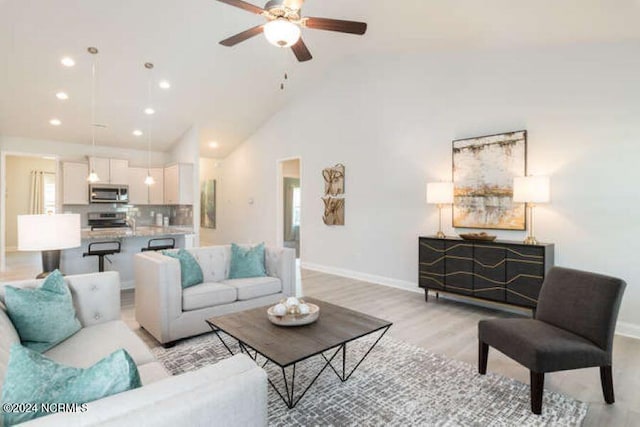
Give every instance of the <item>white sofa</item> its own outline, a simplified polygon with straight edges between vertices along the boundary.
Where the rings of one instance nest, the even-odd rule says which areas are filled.
[[[265,264],[267,277],[261,277],[242,279],[229,279],[231,249],[229,245],[188,249],[198,262],[203,272],[204,283],[182,290],[180,264],[177,259],[163,255],[157,252],[142,252],[135,255],[135,285],[136,289],[135,304],[136,321],[162,344],[168,344],[180,339],[212,331],[205,320],[211,317],[276,303],[281,299],[295,294],[295,249],[265,247]]]
[[[176,376],[170,376],[161,364],[157,362],[143,341],[120,320],[120,280],[117,272],[99,273],[66,277],[82,329],[44,354],[55,361],[71,366],[84,368],[92,365],[115,350],[125,348],[137,364],[143,387],[89,403],[85,413],[53,414],[21,424],[31,426],[175,426],[179,425],[202,426],[267,425],[267,374],[247,356],[238,355],[199,370]],[[4,286],[8,284],[18,287],[38,287],[42,280],[31,280],[0,285],[0,378],[0,393],[6,372],[11,344],[19,342],[18,335],[5,310],[4,301]]]

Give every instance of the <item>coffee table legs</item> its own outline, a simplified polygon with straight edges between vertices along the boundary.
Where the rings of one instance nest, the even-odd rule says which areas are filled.
[[[347,375],[346,366],[346,358],[347,342],[336,347],[334,351],[330,349],[320,354],[325,362],[320,370],[297,398],[295,396],[296,363],[292,364],[292,373],[290,382],[287,376],[286,368],[276,364],[281,370],[285,390],[281,391],[271,379],[268,380],[270,384],[289,409],[291,409],[295,407],[327,367],[330,367],[342,382],[347,381],[369,354],[389,329],[390,325],[382,329],[382,333],[369,348],[364,355]],[[258,355],[262,356],[266,361],[260,366],[264,368],[271,360],[245,343],[238,340],[240,352],[248,354],[259,366],[258,359]],[[211,328],[230,354],[234,356],[234,353],[221,336],[219,329],[210,324]],[[332,362],[340,352],[342,355],[342,366],[341,373],[335,368]],[[325,353],[333,351],[330,357],[326,357]]]

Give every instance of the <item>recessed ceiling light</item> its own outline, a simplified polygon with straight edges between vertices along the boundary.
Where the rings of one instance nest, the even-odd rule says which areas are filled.
[[[140,130],[134,130],[133,133],[134,136],[138,137],[143,135],[143,132]]]
[[[62,66],[63,65],[67,67],[72,67],[75,65],[75,61],[70,57],[65,57],[61,59]]]
[[[56,97],[60,100],[68,100],[69,98],[68,94],[64,92],[58,92],[57,94],[56,92]]]
[[[211,141],[210,143],[209,141],[209,147],[213,149],[214,149],[219,147],[219,143],[215,141]]]
[[[60,119],[54,118],[50,120],[49,123],[54,126],[59,126],[63,123],[59,120]]]
[[[159,82],[159,87],[166,90],[171,88],[171,84],[167,80],[163,80]]]
[[[144,113],[145,111],[145,114],[149,115],[153,115],[155,112],[156,111],[152,108],[148,107],[149,108],[145,108]]]

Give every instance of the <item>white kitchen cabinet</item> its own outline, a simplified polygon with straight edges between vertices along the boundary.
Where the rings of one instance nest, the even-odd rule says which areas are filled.
[[[164,203],[170,205],[192,205],[194,202],[194,169],[192,164],[181,164],[183,163],[169,166],[164,168]]]
[[[128,160],[91,157],[89,160],[89,166],[98,176],[100,180],[96,183],[109,184],[128,185]]]
[[[164,172],[163,168],[151,168],[149,171],[155,182],[154,184],[148,187],[148,203],[151,205],[160,205],[164,204]]]
[[[89,203],[87,178],[89,173],[89,166],[85,163],[81,163],[63,162],[62,166],[63,176],[63,186],[62,190],[63,196],[63,205],[88,205]]]
[[[128,160],[118,159],[109,159],[110,184],[124,185],[128,185],[128,167],[129,163]]]
[[[128,168],[127,175],[128,175],[129,197],[129,203],[133,205],[145,205],[149,204],[149,196],[148,187],[144,182],[147,175],[147,168]]]
[[[99,158],[91,157],[89,160],[89,169],[94,172],[98,175],[99,179],[96,183],[106,184],[110,184],[110,160],[106,158]]]

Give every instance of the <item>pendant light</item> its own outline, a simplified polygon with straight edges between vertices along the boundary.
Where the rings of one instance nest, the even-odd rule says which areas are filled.
[[[152,71],[154,67],[153,63],[148,62],[143,65],[148,70],[147,107],[145,110],[148,118],[147,127],[147,167],[147,175],[144,182],[147,186],[155,185],[155,180],[152,176],[150,172],[150,164],[151,152],[150,148],[151,144],[152,117],[153,113],[149,113],[149,111],[154,111],[151,106],[151,94],[153,77],[153,73]]]
[[[92,154],[95,158],[95,130],[96,126],[95,115],[96,93],[96,75],[97,59],[98,49],[94,47],[90,47],[86,50],[93,56],[92,65],[92,78],[91,101],[91,126],[92,148]],[[92,164],[90,173],[87,179],[88,182],[92,184],[100,181],[99,177],[96,173],[94,168]]]

